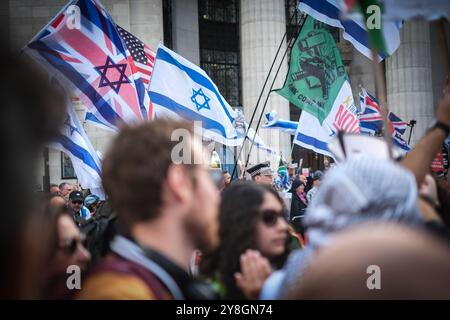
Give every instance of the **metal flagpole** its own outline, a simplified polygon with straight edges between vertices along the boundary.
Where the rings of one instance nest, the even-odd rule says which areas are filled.
[[[268,101],[278,74],[280,69],[289,49],[291,49],[297,38],[301,30],[301,26],[297,35],[297,36],[292,38],[290,44],[288,44],[281,61],[276,72],[269,90],[264,103],[263,108],[259,117],[257,125],[255,129],[255,137],[257,133]],[[245,167],[247,167],[250,156],[252,150],[253,144],[251,144],[250,147],[245,164]]]
[[[372,53],[372,60],[374,71],[376,94],[379,98],[381,111],[383,119],[384,129],[384,138],[387,144],[389,157],[391,159],[393,159],[392,146],[392,140],[389,128],[388,127],[388,116],[389,110],[387,105],[385,80],[384,78],[382,69],[380,64],[378,61],[378,55],[375,49],[372,47],[371,51]]]
[[[411,120],[409,124],[408,125],[410,128],[409,136],[408,141],[408,145],[410,145],[410,142],[413,131],[413,129],[416,123],[416,120]]]
[[[287,29],[281,40],[274,58],[265,80],[259,96],[252,114],[250,121],[248,125],[248,129],[245,133],[244,139],[238,155],[234,158],[236,159],[234,165],[232,176],[233,177],[236,171],[237,165],[237,159],[239,159],[244,148],[245,142],[248,138],[248,133],[250,129],[254,119],[257,110],[264,91],[265,89],[271,73],[275,64],[284,41],[285,41],[287,34]],[[289,20],[289,25],[298,12],[297,13],[297,9],[292,15]]]

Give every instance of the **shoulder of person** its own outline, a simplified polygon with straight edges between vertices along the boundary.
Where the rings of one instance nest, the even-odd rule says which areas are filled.
[[[77,297],[77,299],[120,299],[153,300],[160,299],[168,300],[172,298],[169,292],[159,280],[147,269],[135,263],[114,254],[110,254],[101,260],[97,266],[93,269],[83,285],[82,292]]]
[[[95,274],[88,278],[83,284],[82,288],[74,298],[78,300],[152,300],[157,299],[155,295],[142,279],[137,276],[118,272],[108,271]]]

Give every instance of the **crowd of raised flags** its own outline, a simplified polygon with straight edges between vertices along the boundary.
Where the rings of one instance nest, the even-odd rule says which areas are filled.
[[[249,125],[241,113],[230,106],[205,71],[160,43],[156,55],[149,47],[129,32],[117,25],[98,0],[72,0],[26,46],[23,50],[48,70],[50,75],[66,88],[68,97],[77,96],[87,108],[85,120],[103,128],[117,131],[123,123],[146,121],[161,117],[192,120],[201,123],[203,136],[228,146],[242,146],[246,136],[259,148],[274,153]],[[371,58],[370,38],[361,17],[345,13],[352,7],[350,2],[335,0],[302,0],[297,8],[308,15],[299,35],[292,48],[290,66],[284,86],[275,91],[303,111],[298,122],[282,119],[273,111],[266,114],[266,123],[262,127],[268,129],[278,129],[294,136],[293,143],[322,154],[332,156],[327,145],[339,130],[357,134],[380,135],[383,129],[383,121],[378,101],[363,88],[360,94],[360,108],[355,105],[349,79],[333,37],[329,33],[327,25],[343,28],[343,37],[365,56]],[[67,99],[67,120],[60,137],[52,146],[70,155],[79,181],[83,188],[100,189],[101,185],[100,177],[101,163],[76,115],[71,102]],[[378,50],[379,60],[395,52],[400,43],[399,30],[402,23],[392,18],[383,20],[383,26],[378,36],[383,37],[384,47]],[[395,145],[406,152],[410,148],[402,136],[406,132],[407,124],[390,112],[388,127]],[[67,22],[71,17],[65,11],[71,4],[80,7],[80,28],[73,28]]]

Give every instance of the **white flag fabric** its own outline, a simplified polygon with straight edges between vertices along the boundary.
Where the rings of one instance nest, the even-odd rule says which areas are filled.
[[[436,20],[442,18],[450,19],[450,0],[380,0],[384,7],[383,18],[390,21],[401,20],[409,20],[415,18],[423,18],[427,20]]]
[[[277,112],[274,110],[265,114],[265,116],[267,121],[263,126],[262,124],[262,128],[271,129],[275,129],[280,130],[280,131],[291,135],[295,135],[296,132],[298,127],[298,122],[288,120],[280,119]]]
[[[214,83],[202,69],[181,56],[160,44],[157,53],[149,89],[151,101],[154,108],[155,118],[164,117],[194,121],[200,121],[202,125],[203,136],[228,146],[237,146],[242,144],[244,138],[237,130],[238,112],[234,111],[223,97]],[[256,146],[272,150],[266,146],[258,135],[253,139],[250,131],[249,136]]]
[[[306,13],[315,19],[331,26],[343,29],[343,38],[352,43],[355,48],[369,59],[372,59],[371,50],[368,39],[368,33],[362,16],[346,16],[340,0],[301,0],[298,5],[299,10]],[[402,25],[402,21],[383,21],[382,29],[387,48],[388,55],[392,55],[400,44],[400,29]],[[379,55],[380,60],[387,57],[384,55]]]
[[[103,200],[105,197],[102,187],[101,178],[101,162],[82,126],[75,112],[72,104],[68,102],[66,119],[60,131],[60,134],[55,141],[50,144],[49,147],[59,150],[67,154],[70,158],[79,182],[83,189],[91,189],[91,192],[97,195]]]
[[[358,115],[358,111],[354,103],[351,87],[349,82],[345,81],[338,94],[330,112],[321,125],[318,119],[314,116],[307,112],[302,112],[300,118],[298,128],[293,141],[296,144],[321,154],[333,157],[333,155],[328,148],[328,144],[336,135],[338,131],[342,131],[354,133],[360,133],[360,129]]]

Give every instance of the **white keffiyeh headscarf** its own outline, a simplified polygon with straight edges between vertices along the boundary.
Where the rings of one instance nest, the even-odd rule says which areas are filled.
[[[330,243],[334,234],[339,231],[359,223],[372,221],[381,222],[400,222],[412,225],[422,225],[422,220],[417,199],[417,186],[414,176],[407,170],[394,162],[361,155],[335,166],[326,173],[316,194],[306,211],[304,221],[308,236],[308,244],[306,248],[292,253],[284,269],[285,276],[280,287],[284,291],[278,293],[278,297],[289,291],[290,286],[299,284],[299,279],[306,267],[310,258],[317,249]]]

